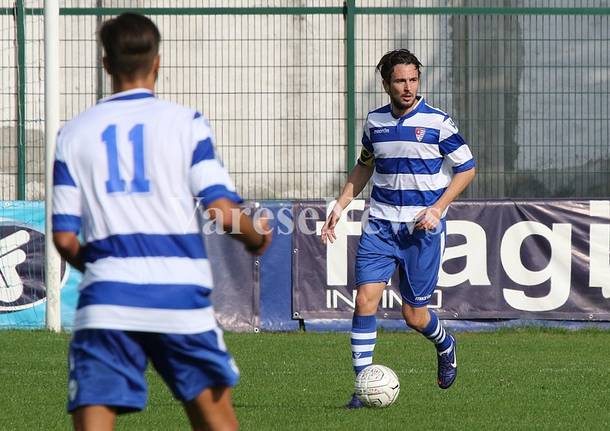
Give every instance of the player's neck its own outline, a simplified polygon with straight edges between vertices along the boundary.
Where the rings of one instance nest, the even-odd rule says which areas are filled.
[[[147,89],[154,92],[154,88],[155,80],[145,78],[143,79],[137,79],[130,81],[121,81],[114,79],[112,81],[112,90],[113,94],[139,88]]]
[[[399,118],[405,115],[406,115],[416,109],[419,104],[421,100],[421,96],[417,96],[415,102],[409,107],[405,109],[402,109],[396,106],[392,102],[391,105],[392,113],[393,113],[395,117]]]

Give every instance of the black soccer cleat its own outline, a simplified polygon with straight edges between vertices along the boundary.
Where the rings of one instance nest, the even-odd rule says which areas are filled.
[[[452,342],[450,347],[443,352],[439,352],[437,356],[438,360],[438,368],[437,372],[438,386],[442,389],[447,389],[453,384],[457,376],[457,366],[456,347],[457,343],[455,338],[449,334]]]
[[[352,394],[352,396],[350,400],[344,407],[344,408],[349,409],[357,409],[362,408],[365,406],[364,405],[356,395],[357,394]]]

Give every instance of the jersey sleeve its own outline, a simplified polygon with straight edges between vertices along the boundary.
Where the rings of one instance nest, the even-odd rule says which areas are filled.
[[[69,156],[69,139],[68,134],[61,130],[58,134],[53,170],[53,197],[52,220],[52,232],[73,232],[79,234],[81,227],[81,217],[82,213],[81,202],[81,191],[71,167],[72,163]]]
[[[195,147],[192,156],[189,178],[191,191],[193,195],[200,199],[202,204],[206,207],[212,202],[221,198],[226,198],[236,203],[240,203],[244,201],[237,193],[230,177],[227,171],[216,156],[214,148],[214,140],[211,128],[207,119],[197,112],[192,120],[193,134],[193,138],[195,142]]]
[[[358,159],[358,163],[361,165],[370,167],[374,165],[374,148],[372,143],[370,139],[370,134],[368,124],[368,118],[363,128],[362,145],[361,153]]]
[[[444,158],[449,160],[451,166],[454,173],[464,172],[475,167],[475,162],[472,154],[468,146],[465,141],[459,133],[458,129],[453,121],[450,117],[446,117],[441,125],[439,139],[439,149]]]

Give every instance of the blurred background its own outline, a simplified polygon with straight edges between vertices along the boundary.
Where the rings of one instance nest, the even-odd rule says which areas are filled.
[[[478,178],[461,198],[472,199],[507,198],[610,197],[610,29],[609,0],[509,0],[497,1],[439,0],[383,1],[375,0],[245,1],[206,1],[185,0],[61,0],[61,118],[64,122],[109,94],[109,81],[101,66],[102,51],[96,40],[96,28],[118,8],[139,8],[157,23],[162,33],[162,66],[158,86],[158,96],[191,106],[209,117],[216,135],[218,152],[229,169],[241,194],[248,199],[325,199],[336,195],[359,153],[362,123],[368,112],[388,102],[374,65],[388,49],[409,48],[423,64],[420,92],[430,104],[449,113],[472,148],[478,164]],[[42,0],[4,0],[0,8],[0,200],[44,200],[44,65]]]

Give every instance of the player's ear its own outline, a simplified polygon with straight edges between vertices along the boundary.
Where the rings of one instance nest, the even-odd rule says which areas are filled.
[[[160,56],[161,55],[157,54],[154,59],[152,65],[152,71],[156,80],[157,79],[160,66]]]
[[[112,72],[111,72],[108,58],[105,56],[103,56],[102,61],[104,69],[108,74],[112,75]]]
[[[382,79],[382,84],[385,91],[389,96],[390,93],[389,88],[389,84],[387,83],[385,79]]]

